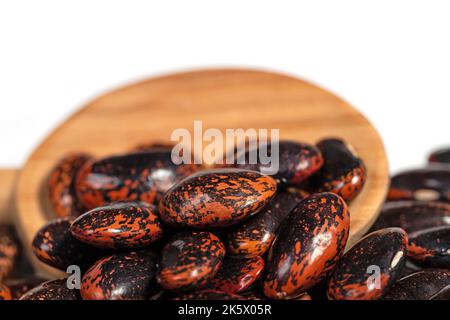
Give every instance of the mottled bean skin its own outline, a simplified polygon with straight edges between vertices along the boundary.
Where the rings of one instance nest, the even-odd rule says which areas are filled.
[[[244,292],[240,293],[241,296],[248,300],[269,300],[263,293],[255,290],[251,290]],[[313,300],[311,296],[306,292],[302,293],[298,296],[292,299],[293,300]]]
[[[0,301],[3,300],[12,300],[12,297],[10,289],[5,285],[0,283]]]
[[[227,252],[232,255],[242,256],[247,257],[263,255],[268,250],[274,239],[277,231],[280,225],[288,215],[293,208],[308,195],[301,192],[290,192],[284,191],[276,194],[275,198],[257,215],[231,229],[227,235]]]
[[[407,252],[407,235],[404,230],[397,228],[386,228],[371,233],[363,238],[354,245],[350,250],[346,252],[336,265],[328,283],[328,298],[334,300],[376,300],[383,296],[395,282],[405,263]],[[373,271],[369,271],[370,266],[378,266],[380,271],[379,286],[376,286],[373,282]]]
[[[450,282],[450,271],[446,270],[425,270],[423,271],[419,271],[397,281],[384,298],[386,300],[428,300],[443,289],[449,286]]]
[[[427,267],[446,268],[450,269],[450,226],[441,226],[414,232],[410,234],[408,248],[408,256],[415,263],[421,266]]]
[[[175,300],[245,300],[245,298],[235,294],[220,291],[214,290],[201,290],[203,291],[199,291],[177,297]]]
[[[384,205],[375,223],[371,228],[372,231],[388,227],[398,227],[403,229],[408,233],[434,227],[448,225],[450,226],[450,204],[442,202],[431,202],[409,201],[397,201],[395,202],[389,202]]]
[[[7,285],[10,290],[13,301],[18,299],[25,293],[37,286],[45,282],[46,280],[36,277],[29,277],[31,278],[15,279],[9,279],[5,280],[5,284]]]
[[[245,152],[237,153],[233,167],[260,172],[264,174],[270,174],[281,186],[290,185],[297,185],[304,181],[320,169],[323,164],[323,158],[321,152],[315,147],[309,144],[285,140],[279,141],[279,168],[275,174],[270,171],[272,163],[266,164],[260,160],[259,156],[260,152],[270,157],[272,152],[272,146],[271,144],[253,148],[245,149]],[[257,155],[257,159],[251,163],[249,157],[253,152]]]
[[[118,253],[114,255],[108,256],[98,261],[83,275],[80,292],[83,300],[143,300],[148,299],[159,291],[155,281],[155,277],[158,269],[157,257],[153,252],[141,250],[137,252]]]
[[[322,280],[333,268],[341,256],[345,247],[349,232],[350,217],[345,201],[338,195],[331,193],[319,193],[304,199],[291,213],[280,229],[276,238],[269,252],[264,281],[264,293],[268,298],[282,299],[295,298]]]
[[[72,218],[67,217],[53,220],[44,225],[36,234],[32,243],[32,249],[37,258],[43,262],[55,268],[65,271],[69,265],[78,265],[83,269],[99,258],[106,253],[105,252],[87,245],[74,238],[68,230],[72,222]]]
[[[268,176],[264,176],[257,172],[238,169],[218,169],[199,172],[183,180],[168,191],[160,203],[159,208],[162,220],[167,224],[179,227],[207,228],[228,226],[239,222],[259,212],[274,196],[276,189],[276,182]]]
[[[77,153],[75,154],[71,154],[61,159],[53,169],[51,170],[48,181],[48,190],[50,202],[56,215],[60,217],[78,217],[83,211],[76,197],[75,186],[75,181],[77,173],[84,164],[91,159],[90,155],[82,153]]]
[[[427,168],[411,170],[402,172],[396,175],[391,178],[391,183],[387,198],[388,201],[411,200],[434,201],[450,201],[450,168],[441,166],[431,166]]]
[[[225,259],[216,276],[211,281],[208,286],[210,289],[232,293],[239,293],[251,287],[259,278],[264,268],[264,259],[257,257],[250,258],[243,258],[229,257]]]
[[[76,187],[78,198],[87,209],[91,209],[118,201],[143,201],[149,203],[157,203],[168,189],[180,179],[191,174],[198,169],[196,165],[176,165],[172,162],[170,150],[155,150],[146,152],[139,152],[105,158],[101,160],[88,162],[80,171],[77,178]]]
[[[167,142],[151,142],[149,143],[143,143],[136,146],[130,151],[134,152],[138,152],[161,151],[165,151],[171,153],[173,149],[176,155],[184,160],[185,158],[189,159],[190,163],[196,164],[203,162],[196,157],[192,151],[183,145],[175,144]],[[202,165],[198,165],[197,168],[198,169],[202,168]]]
[[[254,289],[252,287],[252,289],[239,293],[239,295],[248,300],[268,300],[268,299],[260,290]]]
[[[332,192],[337,194],[347,201],[354,199],[362,189],[366,180],[366,168],[362,160],[354,154],[347,144],[338,139],[324,139],[316,145],[321,152],[324,159],[324,163],[321,169],[311,183],[318,192]]]
[[[16,263],[18,257],[19,251],[20,246],[14,228],[10,225],[2,224],[0,227],[0,280],[5,277],[9,275],[13,269]]]
[[[311,296],[312,300],[317,300],[324,301],[329,300],[327,295],[328,283],[327,279],[328,281],[329,276],[320,281],[309,289],[308,290],[308,294]],[[331,275],[331,270],[330,273]]]
[[[450,164],[450,148],[444,148],[446,149],[437,150],[430,154],[428,159],[429,163],[435,163],[446,164]]]
[[[216,236],[209,232],[184,232],[174,236],[172,240],[162,249],[161,268],[157,277],[158,283],[164,288],[168,290],[182,291],[198,289],[204,287],[217,273],[221,265],[225,255],[225,250],[224,246]]]
[[[419,271],[422,271],[423,269],[412,262],[407,258],[403,267],[398,276],[398,280],[399,279],[403,278],[413,273],[415,273]]]
[[[435,294],[429,299],[431,300],[450,300],[450,285],[449,285]]]
[[[103,248],[125,249],[145,247],[152,243],[161,239],[163,234],[162,226],[156,213],[156,208],[152,205],[141,202],[121,202],[97,208],[90,211],[77,218],[70,226],[70,232],[78,240],[91,245]]]
[[[58,279],[45,282],[25,293],[19,300],[80,300],[79,291],[75,289],[69,289],[67,286],[67,279]]]

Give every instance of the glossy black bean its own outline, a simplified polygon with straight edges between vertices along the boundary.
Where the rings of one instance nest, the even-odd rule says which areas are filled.
[[[404,265],[407,253],[407,235],[405,231],[399,228],[386,228],[371,233],[360,240],[348,251],[344,255],[336,265],[328,284],[328,298],[335,300],[376,300],[383,296],[395,282]]]
[[[408,200],[431,201],[450,201],[450,168],[441,166],[431,166],[427,168],[411,170],[402,172],[392,177],[389,192],[387,197],[388,201]]]
[[[450,283],[448,286],[438,292],[429,299],[433,300],[450,300]]]
[[[75,182],[77,173],[84,164],[91,159],[90,155],[82,153],[74,153],[62,158],[51,171],[49,177],[47,184],[49,199],[54,211],[58,217],[76,217],[85,211],[84,210],[76,197],[75,186]]]
[[[337,194],[347,201],[351,200],[357,196],[364,186],[366,179],[366,168],[362,160],[353,152],[353,148],[340,139],[325,139],[316,144],[323,156],[325,162],[317,175],[315,175],[311,183],[314,189],[318,192],[332,192]]]
[[[72,235],[78,240],[93,246],[102,248],[123,249],[129,249],[145,247],[161,239],[163,232],[159,218],[156,212],[156,207],[142,202],[119,202],[91,210],[82,215],[73,221],[69,229]]]
[[[229,257],[225,259],[221,267],[215,277],[209,282],[208,287],[214,290],[223,291],[231,293],[239,293],[251,287],[259,278],[264,268],[265,263],[263,258],[256,256],[257,257],[245,258]]]
[[[9,279],[5,280],[5,284],[9,287],[11,293],[12,299],[16,300],[17,299],[18,299],[24,294],[30,290],[43,283],[47,281],[43,279],[38,277],[30,276],[32,277],[17,279]]]
[[[446,270],[426,270],[422,271],[419,271],[397,281],[384,298],[386,300],[428,300],[445,288],[450,285],[450,271]]]
[[[395,202],[389,202],[384,205],[375,223],[371,228],[371,231],[389,227],[398,227],[403,229],[408,233],[433,227],[448,225],[450,226],[450,204],[443,202],[431,202],[409,201],[397,201]]]
[[[260,213],[255,216],[231,229],[227,235],[227,252],[232,255],[243,256],[255,256],[262,255],[268,250],[274,239],[280,225],[296,205],[307,195],[304,193],[296,191],[280,191],[275,197]]]
[[[172,187],[164,196],[159,205],[159,209],[162,220],[166,223],[175,227],[209,228],[229,226],[240,222],[260,212],[272,199],[275,194],[277,186],[275,180],[258,172],[232,168],[201,171],[188,177]]]
[[[422,268],[414,264],[411,260],[407,258],[403,267],[400,272],[399,276],[397,277],[400,279],[405,277],[409,275],[423,270]]]
[[[280,230],[269,252],[264,280],[264,293],[268,298],[284,299],[295,298],[322,280],[333,268],[341,256],[345,247],[349,232],[350,216],[345,201],[339,196],[332,193],[318,193],[305,199],[292,211]]]
[[[250,145],[248,149],[246,148],[244,152],[236,153],[236,157],[234,167],[255,171],[270,175],[282,186],[291,185],[298,185],[304,181],[320,169],[323,164],[323,158],[321,152],[314,146],[304,143],[285,140],[280,140],[278,146],[278,168],[274,168],[276,164],[273,161],[272,153],[275,151],[275,144],[265,144],[258,146],[254,146]],[[272,162],[268,162],[262,159],[261,155],[269,157],[272,157]],[[251,156],[254,155],[254,160]]]
[[[183,232],[174,236],[162,250],[161,267],[157,278],[160,285],[167,290],[182,291],[199,289],[205,286],[218,272],[225,255],[225,250],[224,246],[217,236],[209,232]]]
[[[149,299],[156,294],[159,294],[160,290],[157,285],[155,279],[158,267],[158,257],[152,252],[145,250],[135,252],[119,253],[104,258],[98,261],[83,275],[80,292],[83,300],[142,300]]]
[[[414,232],[409,234],[408,254],[409,258],[417,264],[426,267],[446,268],[450,269],[450,226],[441,226]]]
[[[155,151],[141,152],[115,156],[99,160],[86,163],[81,169],[77,177],[76,184],[77,197],[87,209],[92,209],[118,201],[143,201],[149,203],[158,203],[162,196],[171,186],[184,177],[191,174],[198,169],[198,166],[186,164],[177,165],[172,162],[171,150],[153,150]]]
[[[37,258],[43,262],[53,267],[65,271],[69,265],[78,265],[83,269],[87,267],[102,256],[108,253],[103,250],[92,247],[74,238],[71,234],[69,230],[73,218],[66,217],[53,220],[44,225],[36,234],[32,243],[32,249]]]
[[[45,282],[25,293],[19,300],[80,300],[79,290],[75,289],[70,289],[67,285],[67,279],[59,279]]]
[[[450,148],[442,148],[444,149],[437,150],[431,153],[428,158],[428,161],[431,163],[450,164]]]

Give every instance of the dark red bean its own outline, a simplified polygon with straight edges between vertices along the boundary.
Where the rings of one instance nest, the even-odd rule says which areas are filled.
[[[276,189],[276,181],[257,172],[238,169],[219,169],[199,172],[183,180],[168,191],[161,202],[159,207],[162,220],[172,226],[203,228],[228,226],[239,222],[259,212],[274,196]]]
[[[309,144],[292,141],[288,141],[284,140],[279,142],[279,167],[276,173],[271,173],[270,168],[273,163],[265,164],[260,159],[259,155],[261,151],[269,157],[272,155],[272,145],[266,144],[262,148],[246,148],[246,152],[237,153],[235,163],[233,167],[260,172],[264,174],[270,174],[280,185],[297,185],[304,181],[321,168],[323,161],[322,155],[317,148]],[[249,157],[253,151],[257,155],[257,159],[250,164]]]
[[[94,261],[100,258],[105,252],[87,245],[74,238],[69,231],[69,228],[72,222],[72,218],[67,217],[65,218],[59,218],[51,221],[42,227],[35,236],[32,243],[32,249],[37,258],[43,262],[51,266],[65,271],[69,265],[76,265],[84,268],[91,264]]]
[[[437,150],[430,154],[428,159],[429,163],[435,163],[446,164],[450,164],[450,148],[447,148],[443,149]]]
[[[199,291],[192,293],[183,295],[176,298],[176,300],[244,300],[246,299],[238,295],[220,291],[214,290],[201,290],[203,291]]]
[[[162,250],[161,267],[160,271],[157,277],[159,284],[165,289],[178,291],[198,289],[205,286],[217,273],[222,263],[225,253],[224,245],[220,241],[214,234],[207,232],[185,232],[176,235]]]
[[[422,266],[429,267],[446,268],[450,269],[450,226],[441,226],[414,232],[409,235],[408,256],[415,263]]]
[[[208,286],[209,287],[214,290],[222,291],[232,293],[239,293],[249,288],[258,280],[264,268],[264,260],[260,257],[245,258],[227,257],[224,261],[216,276],[211,281]]]
[[[79,294],[79,290],[73,289],[69,289],[67,285],[67,279],[58,279],[45,282],[25,293],[19,300],[79,300],[80,298]]]
[[[395,202],[389,202],[384,205],[376,221],[371,229],[373,231],[388,227],[398,227],[404,229],[407,233],[438,226],[450,225],[450,204],[442,202],[397,201]]]
[[[345,200],[351,200],[357,196],[364,186],[366,179],[366,168],[362,160],[356,156],[351,147],[341,140],[337,139],[324,139],[316,145],[321,152],[324,159],[324,163],[321,169],[311,183],[318,192],[332,192],[338,194]]]
[[[176,182],[182,178],[194,172],[198,166],[190,165],[176,165],[172,162],[170,150],[154,150],[156,151],[142,152],[110,157],[93,162],[88,162],[79,172],[76,183],[77,195],[81,202],[87,209],[91,209],[118,201],[143,201],[149,203],[157,203],[164,193]]]
[[[425,270],[423,271],[419,271],[397,281],[384,298],[386,300],[428,300],[445,288],[449,286],[450,282],[450,271],[446,270]]]
[[[67,156],[60,160],[50,173],[48,184],[48,189],[50,202],[56,215],[60,217],[76,217],[82,213],[81,206],[76,198],[75,185],[76,176],[81,167],[88,161],[91,159],[91,156],[83,153],[78,153]]]
[[[267,297],[279,299],[295,298],[322,280],[334,266],[342,254],[346,244],[349,232],[350,217],[345,201],[338,195],[331,193],[321,193],[312,195],[301,202],[291,213],[281,228],[269,252],[264,283],[264,292]]]
[[[450,168],[439,166],[434,166],[423,169],[418,169],[402,172],[392,177],[390,187],[387,198],[388,201],[411,200],[430,201],[450,201]]]
[[[44,279],[36,277],[29,277],[31,278],[13,279],[9,279],[5,280],[5,284],[9,287],[11,294],[13,300],[19,299],[23,294],[46,281]]]
[[[280,225],[292,210],[306,195],[300,192],[288,192],[285,191],[277,193],[275,197],[260,213],[230,230],[227,235],[227,252],[232,255],[243,256],[247,257],[263,255],[268,250],[274,239],[277,231]]]
[[[90,211],[77,218],[71,225],[70,231],[74,237],[81,241],[98,247],[119,249],[144,247],[162,238],[163,231],[157,215],[155,212],[156,208],[152,205],[141,202],[121,202],[97,208]]]
[[[12,300],[12,297],[10,289],[5,285],[0,283],[0,300]]]
[[[158,269],[157,256],[151,252],[142,250],[137,252],[120,253],[106,257],[98,261],[83,275],[80,292],[83,300],[143,300],[148,299],[160,291],[156,284],[155,277]]]
[[[0,280],[5,277],[6,277],[12,272],[17,260],[19,254],[19,250],[20,246],[13,226],[4,224],[0,226]]]
[[[376,300],[383,296],[395,282],[404,265],[407,253],[407,236],[406,232],[398,228],[386,228],[371,233],[363,238],[354,245],[350,250],[346,252],[336,265],[328,283],[328,297],[333,300]],[[377,268],[372,270],[373,266]]]

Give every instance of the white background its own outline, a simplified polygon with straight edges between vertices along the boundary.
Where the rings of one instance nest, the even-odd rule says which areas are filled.
[[[428,150],[450,143],[450,1],[360,1],[232,1],[111,1],[39,1],[0,1],[0,166],[21,166],[34,148],[49,132],[78,107],[97,95],[127,82],[162,73],[199,67],[248,66],[287,72],[315,82],[333,91],[360,109],[375,125],[382,135],[388,151],[392,171],[423,164]]]

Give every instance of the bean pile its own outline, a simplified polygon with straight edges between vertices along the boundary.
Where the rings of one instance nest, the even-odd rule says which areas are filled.
[[[82,270],[80,290],[68,288],[66,279],[44,281],[35,278],[11,279],[10,275],[18,255],[18,247],[11,234],[0,228],[0,299],[45,300],[213,299],[217,300],[250,299],[337,300],[422,299],[449,300],[450,293],[450,150],[441,150],[430,155],[428,164],[425,168],[403,172],[393,176],[386,203],[369,233],[350,248],[346,248],[350,227],[350,213],[347,206],[363,189],[366,179],[366,167],[350,145],[339,139],[325,139],[314,145],[290,141],[280,141],[280,170],[274,175],[264,174],[267,165],[262,163],[225,165],[206,168],[198,165],[174,165],[171,160],[171,146],[163,144],[142,145],[127,154],[98,159],[79,153],[64,158],[53,168],[48,181],[48,193],[56,218],[41,228],[34,238],[32,245],[35,255],[47,265],[65,271],[69,266],[76,265]]]

